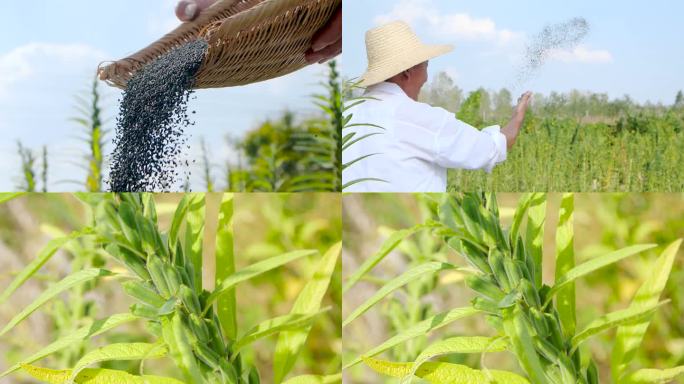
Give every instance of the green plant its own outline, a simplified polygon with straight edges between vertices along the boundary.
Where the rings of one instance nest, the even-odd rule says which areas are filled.
[[[19,140],[17,143],[17,151],[20,157],[22,173],[21,174],[21,182],[19,186],[19,190],[25,192],[36,192],[36,176],[35,163],[36,159],[34,153],[28,148],[24,147]]]
[[[104,122],[102,115],[103,111],[101,105],[101,97],[99,89],[99,79],[94,78],[89,92],[83,96],[79,95],[76,96],[76,109],[79,115],[70,120],[82,126],[85,136],[78,139],[88,144],[88,154],[84,157],[87,162],[87,175],[85,183],[86,190],[89,192],[98,192],[102,191],[102,177],[103,155],[107,131],[103,128]]]
[[[611,329],[617,328],[611,363],[612,381],[618,383],[665,383],[684,372],[684,366],[663,370],[649,369],[635,369],[631,363],[656,310],[665,304],[660,299],[682,240],[676,241],[666,247],[651,267],[651,272],[638,290],[628,308],[599,316],[580,330],[576,321],[575,281],[610,265],[655,247],[651,244],[631,245],[593,258],[581,264],[575,265],[573,220],[574,210],[574,195],[563,195],[555,231],[556,255],[554,285],[543,284],[542,271],[547,204],[545,193],[525,195],[514,212],[511,226],[503,226],[496,198],[493,194],[460,194],[431,197],[432,218],[411,228],[398,231],[391,235],[381,248],[346,279],[344,286],[345,293],[361,280],[370,278],[370,273],[388,254],[408,237],[420,231],[431,231],[467,262],[467,266],[458,266],[438,256],[411,267],[400,275],[386,282],[369,298],[352,310],[343,322],[345,328],[391,295],[417,279],[455,271],[465,275],[465,284],[476,294],[470,306],[450,309],[427,318],[395,334],[388,340],[345,363],[344,369],[348,369],[362,362],[382,374],[401,378],[405,383],[417,376],[434,383],[585,383],[590,384],[599,383],[597,364],[584,344],[589,338]],[[483,316],[495,333],[491,336],[464,335],[441,339],[423,349],[412,362],[394,363],[376,359],[377,355],[420,336],[428,334],[457,320],[476,315]],[[513,354],[524,375],[486,368],[485,357],[489,353],[508,351]],[[481,354],[480,370],[461,364],[428,361],[434,358],[455,354]]]
[[[279,267],[318,254],[318,250],[298,250],[267,258],[243,268],[237,268],[234,250],[233,195],[224,195],[220,203],[216,238],[205,239],[206,206],[204,194],[187,194],[177,205],[168,230],[161,231],[153,194],[83,194],[78,196],[92,212],[93,223],[66,236],[54,238],[25,269],[21,271],[0,296],[0,304],[38,272],[61,247],[75,246],[75,241],[86,240],[96,242],[94,248],[105,260],[121,264],[125,269],[106,269],[104,265],[76,270],[46,290],[33,302],[13,317],[0,331],[1,338],[42,306],[57,299],[60,294],[93,282],[120,287],[135,301],[129,312],[91,321],[14,365],[0,375],[4,377],[20,369],[43,381],[50,382],[102,383],[127,382],[179,383],[175,378],[145,375],[142,363],[139,376],[120,370],[88,367],[96,363],[120,360],[144,360],[167,357],[175,364],[186,383],[259,383],[260,372],[243,355],[255,341],[274,335],[279,335],[273,365],[277,383],[283,382],[293,368],[316,319],[329,309],[320,307],[340,256],[341,244],[332,245],[313,265],[313,276],[302,288],[289,314],[264,321],[250,329],[241,330],[237,323],[236,287]],[[109,344],[81,355],[70,369],[56,371],[31,365],[40,359],[134,321],[144,321],[153,342],[130,342]],[[214,261],[216,266],[215,289],[207,290],[203,281],[205,240],[215,241]],[[288,383],[340,382],[340,374],[326,376],[303,375],[291,378]]]

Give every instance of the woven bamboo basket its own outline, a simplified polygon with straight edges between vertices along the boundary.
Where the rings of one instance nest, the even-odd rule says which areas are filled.
[[[221,0],[201,13],[194,21],[184,23],[173,31],[144,49],[124,59],[98,67],[99,77],[110,85],[125,89],[128,82],[139,69],[171,50],[188,42],[201,38],[206,40],[209,46],[202,65],[197,74],[194,88],[218,88],[244,85],[283,76],[306,66],[305,53],[309,48],[314,34],[327,23],[341,4],[342,0]]]

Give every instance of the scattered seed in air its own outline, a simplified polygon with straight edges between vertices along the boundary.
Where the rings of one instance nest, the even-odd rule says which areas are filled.
[[[115,147],[111,160],[111,170],[109,178],[110,190],[116,192],[170,192],[183,177],[178,170],[182,164],[183,148],[188,140],[184,129],[195,124],[190,119],[188,113],[188,103],[191,97],[196,75],[203,61],[208,46],[205,40],[196,40],[176,48],[161,56],[138,71],[129,81],[122,97],[114,141]],[[186,170],[185,178],[189,177]]]

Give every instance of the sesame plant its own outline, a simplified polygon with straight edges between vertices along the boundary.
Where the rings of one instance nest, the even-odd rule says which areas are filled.
[[[601,254],[581,263],[576,263],[574,247],[574,195],[562,195],[557,223],[551,236],[555,238],[555,264],[553,278],[542,279],[542,256],[548,243],[544,243],[545,233],[551,226],[546,223],[547,199],[546,194],[528,194],[523,197],[512,215],[512,224],[504,226],[495,194],[467,194],[429,196],[431,215],[427,220],[412,227],[393,232],[376,252],[345,278],[343,290],[346,294],[361,281],[377,281],[372,273],[386,256],[411,236],[427,232],[439,239],[457,255],[458,259],[453,259],[441,252],[412,265],[396,277],[386,280],[363,302],[348,310],[341,326],[347,327],[397,295],[411,298],[407,287],[431,276],[436,284],[447,284],[444,275],[456,272],[475,297],[468,306],[448,309],[403,327],[382,343],[345,361],[343,370],[363,363],[382,376],[397,378],[403,383],[421,379],[431,383],[544,383],[555,384],[578,383],[666,383],[684,373],[684,366],[662,369],[638,367],[633,364],[635,356],[643,341],[655,312],[669,305],[661,297],[682,241],[665,244],[658,257],[649,263],[649,272],[636,291],[631,302],[623,309],[601,315],[586,324],[579,324],[576,317],[583,301],[575,296],[575,283],[593,273],[626,259],[654,249],[658,244],[633,244]],[[408,361],[388,361],[378,356],[454,323],[471,317],[482,318],[490,331],[480,335],[467,334],[437,339],[412,355]],[[600,377],[596,358],[588,346],[592,338],[610,330],[615,332],[610,360],[610,377]],[[512,371],[496,369],[488,362],[492,355],[505,352],[520,369]],[[434,360],[474,354],[480,357],[479,364],[465,364]]]
[[[87,163],[87,175],[85,183],[86,191],[91,192],[102,192],[103,153],[105,146],[105,142],[108,131],[104,128],[105,120],[103,117],[102,98],[99,87],[99,80],[95,77],[90,88],[87,92],[75,96],[76,103],[75,108],[78,115],[69,120],[81,126],[83,135],[78,137],[80,141],[85,142],[88,146],[87,155],[83,158]]]
[[[234,240],[240,229],[233,226],[234,195],[226,194],[220,199],[216,223],[216,235],[207,239],[205,225],[212,216],[207,208],[210,194],[186,194],[172,210],[171,224],[163,229],[157,211],[158,205],[153,194],[77,194],[91,215],[88,225],[50,241],[0,294],[4,302],[28,281],[36,278],[42,267],[63,247],[76,249],[85,245],[103,261],[73,268],[70,274],[50,286],[0,328],[0,341],[35,312],[59,300],[61,295],[94,284],[124,291],[133,301],[129,311],[97,319],[90,318],[79,328],[61,335],[48,345],[24,357],[0,374],[0,378],[17,375],[20,370],[45,383],[223,383],[248,384],[259,383],[263,375],[249,356],[254,343],[278,335],[271,363],[276,383],[334,383],[342,381],[336,368],[327,375],[292,375],[312,328],[330,309],[322,305],[340,257],[341,246],[339,242],[321,252],[317,249],[288,250],[275,256],[265,257],[244,267],[238,267],[241,256],[235,253]],[[242,285],[293,263],[308,263],[311,275],[300,288],[289,313],[261,321],[251,327],[240,327],[237,295]],[[127,324],[144,322],[148,334],[145,342],[110,342],[93,349],[90,343]],[[89,347],[68,367],[43,367],[38,361],[83,342]],[[144,363],[154,359],[164,359],[172,363],[181,378],[153,375],[146,371]],[[94,366],[119,361],[140,361],[139,368],[135,372]],[[213,244],[214,279],[205,282],[207,254],[206,244]],[[9,194],[0,197],[1,202],[17,197]],[[169,210],[168,204],[160,207]]]

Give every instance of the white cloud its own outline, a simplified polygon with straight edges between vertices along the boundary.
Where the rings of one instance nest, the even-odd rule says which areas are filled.
[[[65,72],[65,68],[76,71],[83,71],[86,67],[94,72],[98,62],[105,60],[107,55],[102,51],[84,44],[58,44],[34,42],[16,48],[0,56],[0,100],[8,92],[9,88],[16,84],[31,78],[46,77],[50,75],[62,76]]]
[[[549,53],[549,59],[570,63],[572,62],[587,63],[609,63],[613,61],[613,56],[609,51],[601,49],[593,49],[585,45],[580,45],[570,50],[554,50]]]
[[[376,16],[374,22],[378,25],[397,20],[405,21],[415,27],[426,26],[431,34],[447,39],[470,41],[488,41],[503,44],[511,42],[522,37],[521,33],[498,27],[491,18],[477,18],[465,13],[442,13],[432,0],[401,0],[389,13]]]

